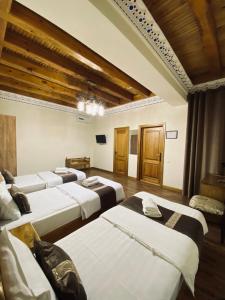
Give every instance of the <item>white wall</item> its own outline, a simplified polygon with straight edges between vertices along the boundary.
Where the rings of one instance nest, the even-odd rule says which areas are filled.
[[[92,155],[94,136],[93,129],[91,124],[82,124],[76,121],[75,116],[71,113],[69,113],[23,103],[0,99],[0,114],[3,114],[16,116],[17,136],[17,171],[18,175],[27,174],[43,170],[51,170],[58,166],[64,166],[65,162],[65,157],[91,156],[91,162],[92,160]]]
[[[140,108],[106,116],[102,118],[98,118],[95,123],[95,134],[106,134],[107,138],[107,144],[104,145],[94,144],[94,157],[93,166],[110,171],[113,171],[113,158],[114,128],[118,127],[129,126],[131,131],[137,129],[139,125],[149,124],[152,125],[164,122],[166,123],[166,130],[178,130],[178,139],[165,140],[164,169],[163,180],[163,184],[169,186],[182,189],[183,175],[184,159],[186,132],[187,105],[177,106],[178,107],[171,106],[165,102],[160,103]],[[129,164],[128,175],[136,178],[137,170],[137,155],[129,155]]]

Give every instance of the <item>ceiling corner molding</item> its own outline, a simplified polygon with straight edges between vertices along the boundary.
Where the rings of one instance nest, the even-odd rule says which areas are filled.
[[[158,96],[154,96],[152,97],[141,100],[134,101],[129,103],[112,108],[107,109],[105,113],[106,117],[108,115],[122,112],[147,106],[163,102],[165,101],[160,97]]]
[[[206,82],[207,83],[203,83],[195,85],[191,88],[189,92],[192,93],[198,92],[201,91],[205,91],[211,89],[216,89],[220,87],[225,86],[225,78],[222,78],[217,80]]]
[[[199,91],[205,91],[209,89],[215,89],[222,86],[225,86],[225,78],[207,82],[200,84],[194,85],[187,74],[167,39],[149,11],[142,0],[113,0],[115,4],[138,30],[148,43],[152,47],[175,77],[181,84],[186,91],[192,93]]]
[[[59,104],[53,103],[47,101],[26,96],[13,93],[1,90],[0,91],[0,100],[12,101],[24,103],[33,105],[43,107],[66,112],[71,113],[76,113],[77,111],[77,109],[70,107],[64,106]]]
[[[142,0],[113,0],[119,7],[122,11],[129,19],[160,57],[175,77],[181,84],[184,88],[187,91],[193,87],[192,83],[179,60],[165,36],[151,14],[147,8]]]

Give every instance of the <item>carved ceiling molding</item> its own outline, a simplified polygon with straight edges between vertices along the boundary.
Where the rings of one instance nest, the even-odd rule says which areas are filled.
[[[207,82],[205,83],[194,85],[190,91],[188,92],[193,93],[201,91],[205,91],[211,89],[216,89],[220,87],[225,86],[225,78],[223,78],[216,80]]]
[[[113,114],[122,112],[147,106],[159,103],[164,102],[164,100],[158,96],[155,96],[141,100],[134,101],[126,104],[111,108],[107,109],[105,113],[105,115]]]
[[[142,0],[113,0],[114,2],[139,31],[149,44],[153,48],[163,61],[175,77],[181,84],[187,92],[193,93],[197,91],[204,91],[208,89],[215,89],[221,86],[225,86],[225,78],[204,83],[196,85],[193,85],[189,77],[185,71],[181,63],[172,48],[165,36]]]
[[[6,100],[24,103],[42,107],[48,108],[52,109],[66,112],[71,113],[76,113],[77,111],[77,109],[54,103],[43,100],[30,97],[22,95],[9,92],[0,90],[0,99],[2,100]]]
[[[120,8],[123,12],[130,20],[135,26],[151,46],[157,53],[173,74],[186,90],[188,90],[192,87],[192,83],[179,60],[165,36],[149,11],[142,0],[113,0]]]
[[[78,121],[85,121],[91,120],[94,118],[86,114],[78,112],[78,110],[74,108],[61,105],[50,102],[43,100],[30,97],[9,92],[0,90],[0,100],[12,101],[24,103],[33,105],[41,107],[49,108],[51,109],[65,112],[75,114]],[[106,109],[105,113],[106,114],[104,115],[117,113],[145,106],[150,105],[156,104],[164,101],[163,99],[157,96],[156,96],[145,99],[134,101],[129,103],[112,108]]]

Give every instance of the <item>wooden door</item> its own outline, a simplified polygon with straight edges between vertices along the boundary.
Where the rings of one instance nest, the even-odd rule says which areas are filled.
[[[146,182],[157,185],[162,185],[163,166],[164,144],[164,126],[157,126],[155,127],[141,127],[140,147],[139,168],[139,179]]]
[[[12,116],[4,115],[0,115],[0,170],[5,169],[9,170],[14,176],[17,175],[17,168],[16,147],[16,117]]]
[[[114,131],[114,173],[120,174],[123,175],[128,175],[128,161],[129,141],[129,127],[125,127],[121,128],[115,128]]]

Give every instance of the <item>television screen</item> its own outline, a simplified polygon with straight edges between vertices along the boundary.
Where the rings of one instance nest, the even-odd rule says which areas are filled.
[[[104,135],[96,135],[96,142],[101,144],[105,144],[106,142],[106,136]]]

